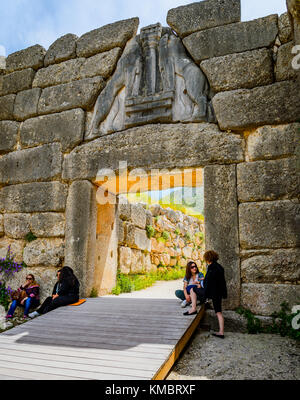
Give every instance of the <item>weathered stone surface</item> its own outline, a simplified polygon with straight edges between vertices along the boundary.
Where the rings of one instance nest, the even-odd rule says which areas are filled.
[[[151,249],[151,242],[148,238],[145,230],[139,228],[134,225],[134,224],[130,223],[126,223],[126,232],[125,243],[130,247],[141,250],[145,250],[150,251]]]
[[[113,72],[116,66],[118,60],[122,53],[122,49],[119,47],[115,47],[115,48],[86,59],[81,67],[80,72],[80,79],[87,78],[97,76],[101,76],[104,78],[108,78]]]
[[[175,168],[206,165],[210,163],[228,163],[241,162],[244,158],[242,146],[243,142],[240,136],[221,132],[215,124],[174,124],[148,125],[130,129],[125,132],[121,132],[99,138],[76,149],[65,157],[63,177],[67,179],[84,178],[95,178],[101,168],[119,169],[119,160],[126,160],[128,167],[155,168]],[[149,146],[153,150],[149,154]]]
[[[277,55],[276,68],[275,66],[276,81],[280,81],[292,79],[296,79],[296,77],[300,74],[299,70],[294,69],[292,65],[292,61],[295,56],[296,55],[292,53],[292,48],[294,47],[294,43],[293,42],[289,42],[279,47]]]
[[[244,89],[219,93],[213,98],[213,105],[218,122],[221,129],[226,129],[241,130],[258,126],[263,125],[293,122],[299,120],[300,110],[300,100],[299,93],[300,87],[298,82],[288,81],[274,83],[274,84],[251,89]]]
[[[204,181],[205,185],[204,198],[205,232],[205,246],[206,250],[215,250],[219,255],[221,264],[225,270],[225,277],[227,282],[228,298],[224,303],[225,308],[234,308],[238,306],[240,301],[240,272],[239,249],[238,222],[238,207],[236,189],[236,169],[234,165],[230,166],[219,165],[217,166],[206,166],[204,169]]]
[[[57,39],[54,43],[52,43],[46,53],[44,60],[44,66],[46,67],[52,64],[59,63],[65,61],[69,59],[76,58],[76,42],[78,38],[75,34],[67,34]]]
[[[286,0],[287,7],[289,15],[290,19],[291,17],[293,31],[294,43],[299,45],[300,41],[300,8],[299,1],[297,0]]]
[[[64,243],[62,239],[36,239],[25,246],[23,254],[23,258],[25,263],[29,266],[56,266],[61,265],[64,257]]]
[[[249,309],[254,313],[262,315],[271,315],[274,311],[278,312],[281,308],[280,306],[283,301],[287,302],[291,308],[295,305],[300,305],[300,285],[267,284],[246,283],[248,284],[242,284],[241,301],[242,306]]]
[[[217,27],[194,33],[183,39],[183,42],[189,52],[197,63],[208,58],[222,56],[229,54],[237,53],[260,48],[272,46],[275,42],[276,37],[278,33],[278,15],[272,15],[267,17],[262,18],[251,21],[243,22]]]
[[[292,40],[292,28],[291,23],[289,18],[288,13],[285,13],[281,14],[278,20],[279,32],[279,37],[281,44],[286,43]]]
[[[0,152],[5,151],[12,151],[17,142],[19,123],[17,123],[13,121],[0,121]]]
[[[142,205],[138,204],[132,204],[131,207],[131,220],[134,225],[140,228],[145,229],[146,225],[146,212]]]
[[[39,114],[54,113],[76,108],[90,109],[94,104],[99,93],[104,88],[104,82],[102,77],[95,77],[76,81],[69,83],[43,89],[39,102],[38,109]]]
[[[115,47],[119,47],[123,48],[128,40],[136,34],[138,27],[139,21],[138,17],[125,20],[119,21],[112,24],[109,24],[97,29],[91,31],[83,35],[78,39],[77,44],[77,57],[88,57],[93,55],[99,53],[110,50]]]
[[[16,96],[15,94],[11,94],[13,95],[9,95],[1,97],[0,98],[0,120],[13,120],[14,118],[14,112],[13,114],[14,108],[14,104]]]
[[[34,183],[30,183],[6,186],[0,190],[0,210],[7,212],[14,212],[19,213],[34,212],[57,211],[64,211],[66,202],[67,190],[67,185],[57,182],[36,182]]]
[[[221,2],[218,0],[212,0],[197,2],[184,6],[182,6],[169,10],[167,16],[167,22],[172,29],[181,37],[184,37],[198,31],[232,23],[239,22],[241,18],[241,9],[240,0],[226,0]]]
[[[71,184],[68,195],[66,211],[65,258],[65,265],[70,265],[73,269],[80,282],[80,296],[85,296],[90,294],[93,284],[95,264],[96,231],[97,213],[96,188],[88,181],[76,181]]]
[[[294,249],[284,249],[276,250],[268,254],[257,255],[241,261],[241,278],[243,283],[292,283],[296,284],[300,282],[300,270],[299,266],[300,248]]]
[[[287,158],[289,159],[284,159],[268,161],[259,161],[248,163],[237,164],[237,190],[239,202],[269,200],[273,200],[285,198],[296,198],[299,192],[299,174],[297,170],[297,165],[296,158]]]
[[[3,214],[0,214],[0,236],[3,236],[4,234],[4,219]]]
[[[46,116],[42,116],[27,120],[22,124],[20,133],[21,143],[23,147],[31,147],[42,144],[58,141],[61,143],[63,152],[70,150],[76,145],[80,143],[83,139],[85,115],[83,110],[79,109],[72,110]]]
[[[121,273],[125,274],[129,274],[132,260],[132,250],[128,247],[121,246],[120,248],[119,246],[119,269]]]
[[[300,129],[300,123],[293,123],[288,125],[268,126],[264,126],[259,128],[249,135],[247,141],[247,158],[251,161],[276,158],[295,155]]]
[[[34,69],[29,68],[21,71],[18,71],[5,75],[0,78],[1,83],[0,84],[0,96],[2,96],[10,94],[14,94],[20,91],[26,90],[31,88],[35,73]]]
[[[1,75],[5,74],[6,70],[6,58],[4,56],[0,56],[0,75]]]
[[[4,214],[4,230],[6,235],[11,238],[18,239],[24,239],[26,235],[26,234],[30,232],[30,214],[23,214],[20,213],[16,214]]]
[[[10,54],[6,59],[6,68],[8,72],[10,72],[24,69],[29,68],[37,69],[43,66],[43,62],[46,51],[41,45],[35,45],[23,50]]]
[[[73,59],[57,64],[51,65],[46,68],[39,69],[36,74],[32,86],[34,87],[38,87],[42,88],[59,85],[80,79],[80,69],[83,64],[85,60],[83,57],[78,59]]]
[[[65,232],[65,218],[63,213],[36,213],[31,215],[30,224],[30,229],[33,234],[38,237],[60,237],[64,236]]]
[[[59,85],[77,80],[99,76],[106,78],[112,73],[116,65],[118,59],[122,51],[119,47],[118,47],[106,52],[101,53],[87,59],[83,58],[72,59],[55,65],[51,65],[46,68],[40,69],[36,74],[32,86],[42,88]]]
[[[37,115],[38,111],[38,104],[41,93],[41,88],[30,89],[25,91],[19,92],[16,97],[14,107],[14,115],[16,119],[22,121],[26,119]]]
[[[252,88],[273,83],[273,65],[272,54],[270,50],[265,48],[251,51],[213,58],[201,62],[200,66],[206,75],[213,91],[215,92],[238,89],[241,88]]]
[[[14,258],[15,262],[21,263],[23,260],[23,250],[26,242],[23,240],[17,240],[6,237],[2,237],[1,239],[0,237],[0,258],[5,258],[8,252],[8,249],[10,245],[10,250],[13,255],[14,253]]]
[[[300,242],[299,224],[300,214],[300,205],[296,201],[284,200],[279,201],[274,201],[251,203],[244,203],[239,205],[239,222],[240,244],[243,249],[276,248],[283,248],[299,246]]]
[[[131,252],[132,253],[131,257],[131,261],[130,272],[133,274],[141,273],[143,271],[142,260],[142,253],[141,251],[136,249],[132,249]]]
[[[61,147],[59,143],[54,143],[30,149],[15,151],[3,156],[0,159],[0,183],[12,184],[29,182],[34,181],[44,181],[55,178],[60,176],[61,172],[62,158]]]

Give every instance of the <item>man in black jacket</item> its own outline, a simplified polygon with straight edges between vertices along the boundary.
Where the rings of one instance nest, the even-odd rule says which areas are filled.
[[[218,254],[214,251],[210,250],[205,252],[204,259],[208,266],[204,281],[204,297],[207,299],[212,299],[214,309],[218,319],[219,325],[219,332],[212,335],[220,338],[224,338],[224,318],[222,314],[222,298],[227,298],[227,290],[225,278],[224,273],[224,268],[220,264],[216,263],[219,258]]]

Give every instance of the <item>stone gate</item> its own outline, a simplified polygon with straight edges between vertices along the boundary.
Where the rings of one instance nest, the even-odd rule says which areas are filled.
[[[289,11],[281,16],[273,15],[252,21],[240,22],[240,0],[208,0],[169,10],[167,18],[168,27],[156,24],[143,28],[137,36],[138,18],[116,22],[79,36],[68,34],[56,40],[47,51],[39,44],[9,55],[0,76],[0,251],[4,257],[10,244],[19,261],[23,260],[43,283],[44,293],[53,285],[56,268],[63,264],[72,266],[82,283],[82,295],[88,295],[95,281],[97,230],[97,177],[99,170],[108,169],[118,174],[120,161],[126,161],[129,170],[204,168],[205,223],[206,247],[217,251],[226,274],[229,294],[226,307],[231,310],[241,304],[257,314],[270,315],[284,300],[293,305],[300,303],[299,232],[299,169],[300,91],[298,51],[299,39],[299,10],[296,1],[288,1]],[[23,238],[30,231],[38,238],[29,243]]]

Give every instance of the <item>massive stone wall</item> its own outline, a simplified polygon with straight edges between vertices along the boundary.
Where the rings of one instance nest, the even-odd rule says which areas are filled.
[[[241,304],[256,313],[268,315],[286,299],[291,305],[300,304],[299,231],[299,170],[300,88],[295,49],[298,39],[299,24],[294,1],[289,1],[291,13],[270,16],[247,22],[240,22],[240,2],[236,0],[208,0],[170,10],[166,19],[186,52],[184,58],[195,72],[195,65],[208,82],[201,81],[206,94],[213,107],[215,119],[165,120],[158,109],[166,104],[163,96],[156,92],[151,101],[129,104],[130,112],[139,112],[142,103],[147,116],[142,126],[90,135],[91,123],[96,105],[101,108],[101,95],[105,88],[118,87],[108,83],[116,79],[115,72],[130,39],[136,37],[138,18],[117,22],[92,31],[78,38],[70,33],[54,42],[47,51],[39,45],[8,55],[5,70],[1,59],[0,69],[0,255],[4,256],[10,244],[19,261],[24,260],[40,280],[45,294],[53,284],[56,268],[65,262],[71,264],[82,279],[83,294],[88,294],[92,283],[96,193],[93,182],[100,167],[117,170],[120,160],[126,160],[129,168],[170,168],[203,167],[205,192],[205,230],[207,246],[218,251],[225,269],[229,287],[228,309]],[[24,237],[30,231],[38,238],[28,243]],[[179,78],[176,90],[189,88],[188,80],[183,87]],[[178,97],[176,93],[166,99],[169,103]],[[167,31],[171,41],[170,31],[158,28],[162,35]],[[168,68],[179,68],[175,61]],[[119,99],[122,100],[122,82]],[[165,76],[160,64],[160,74]]]

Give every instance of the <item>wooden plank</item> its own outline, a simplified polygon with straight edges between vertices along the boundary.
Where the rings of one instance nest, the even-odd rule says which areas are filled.
[[[150,378],[152,377],[157,368],[150,368],[152,369],[143,368],[135,369],[128,366],[118,366],[102,365],[96,364],[92,365],[85,363],[81,363],[69,362],[53,360],[29,358],[25,358],[21,356],[15,356],[2,354],[0,363],[8,363],[20,365],[25,365],[45,367],[49,367],[55,370],[78,371],[81,373],[83,372],[97,374],[101,373],[109,374],[128,375],[133,377]]]
[[[41,353],[33,351],[26,351],[19,349],[18,350],[10,349],[9,350],[0,348],[0,359],[3,355],[5,357],[9,356],[9,357],[17,360],[19,357],[23,359],[26,358],[30,358],[30,360],[48,360],[65,362],[78,364],[103,366],[105,365],[115,367],[120,367],[125,366],[131,369],[142,369],[151,371],[156,368],[160,364],[161,360],[151,360],[146,357],[140,358],[135,358],[123,357],[118,356],[113,358],[111,353],[110,356],[104,356],[100,358],[83,357],[68,355],[54,354],[50,354],[45,352]]]
[[[169,356],[160,368],[152,378],[154,380],[162,380],[166,377],[182,351],[190,339],[192,335],[196,329],[205,313],[205,308],[203,305],[200,310],[185,333],[180,339],[175,347],[172,351]]]
[[[120,380],[129,379],[135,379],[139,380],[143,378],[130,375],[125,370],[123,374],[113,373],[104,373],[100,372],[98,373],[66,369],[52,367],[38,366],[30,364],[22,363],[18,363],[16,366],[16,363],[7,361],[4,362],[0,359],[0,368],[4,368],[8,370],[21,371],[40,373],[46,374],[52,377],[54,374],[56,377],[63,376],[67,378],[67,379],[72,378],[81,379],[81,378],[101,380],[120,379]],[[45,376],[43,379],[47,379]],[[148,376],[146,375],[144,379]]]
[[[48,345],[44,346],[41,344],[31,344],[9,343],[7,341],[3,343],[0,342],[0,347],[1,351],[20,350],[28,352],[36,352],[40,354],[47,354],[50,352],[54,355],[65,355],[71,357],[80,357],[92,359],[112,359],[128,360],[133,359],[138,362],[143,361],[146,359],[150,362],[156,362],[156,360],[163,361],[165,358],[163,353],[161,352],[157,354],[153,353],[147,353],[135,351],[135,348],[121,351],[117,350],[99,349],[89,348],[61,347],[50,346]]]
[[[0,367],[0,374],[9,374],[9,375],[12,379],[14,378],[18,380],[20,379],[29,380],[27,379],[34,380],[67,380],[65,379],[72,380],[82,380],[82,378],[78,377],[67,377],[62,375],[39,373],[41,372],[35,371],[22,370],[15,368],[9,368],[5,367]]]

